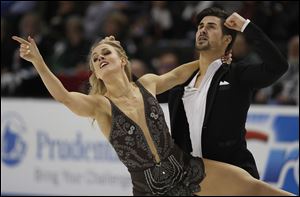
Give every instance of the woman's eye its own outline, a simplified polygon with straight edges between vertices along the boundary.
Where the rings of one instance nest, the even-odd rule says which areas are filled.
[[[103,52],[103,55],[107,55],[111,53],[109,50],[107,50]]]
[[[95,57],[94,59],[93,57],[93,62],[95,62],[99,59]]]

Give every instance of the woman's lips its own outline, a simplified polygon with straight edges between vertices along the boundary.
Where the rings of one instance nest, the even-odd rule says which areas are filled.
[[[100,67],[100,69],[108,65],[108,62],[101,62]]]

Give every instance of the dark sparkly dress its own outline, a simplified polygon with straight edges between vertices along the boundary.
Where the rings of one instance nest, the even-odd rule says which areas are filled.
[[[139,88],[144,100],[145,117],[149,132],[161,161],[157,164],[155,157],[152,153],[141,128],[131,119],[127,116],[110,100],[112,111],[112,125],[109,140],[116,152],[119,158],[128,169],[131,176],[133,187],[133,195],[153,195],[180,196],[189,196],[196,192],[200,191],[200,182],[205,178],[203,159],[194,157],[185,153],[174,143],[167,126],[163,112],[155,97],[149,92],[137,81],[136,83]]]

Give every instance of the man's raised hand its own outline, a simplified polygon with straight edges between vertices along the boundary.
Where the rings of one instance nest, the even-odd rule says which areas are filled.
[[[241,30],[243,26],[246,21],[246,19],[239,15],[239,14],[235,12],[229,16],[226,20],[224,24],[227,28],[235,30],[241,32]]]

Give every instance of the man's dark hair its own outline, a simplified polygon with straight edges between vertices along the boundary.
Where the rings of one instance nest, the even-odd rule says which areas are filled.
[[[221,9],[216,7],[210,7],[212,8],[207,8],[203,10],[199,13],[198,12],[196,20],[198,26],[199,24],[204,17],[209,16],[214,16],[220,18],[221,20],[222,31],[223,35],[231,35],[232,39],[231,43],[228,45],[225,52],[229,51],[232,47],[237,34],[237,31],[227,28],[224,24],[225,20],[230,16],[228,13]]]

